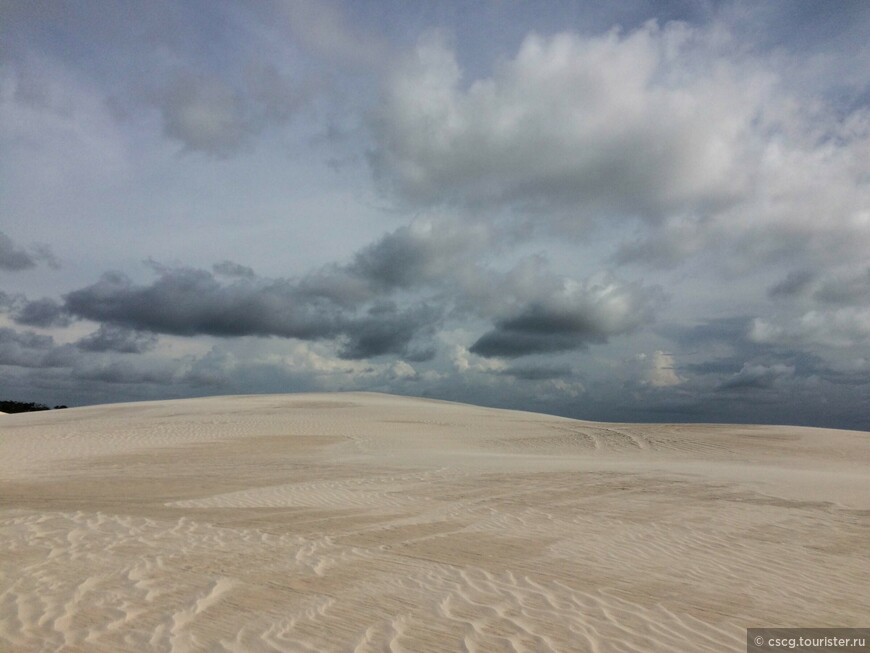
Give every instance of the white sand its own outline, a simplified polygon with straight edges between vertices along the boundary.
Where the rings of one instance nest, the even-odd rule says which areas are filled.
[[[599,424],[526,413],[366,393],[237,397],[127,404],[3,416],[0,422],[0,651],[420,651],[744,651],[746,626],[866,626],[870,608],[870,433],[784,427]]]

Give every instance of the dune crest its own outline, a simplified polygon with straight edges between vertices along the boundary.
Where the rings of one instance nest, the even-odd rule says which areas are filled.
[[[228,397],[111,405],[3,416],[0,435],[0,651],[201,651],[744,651],[747,626],[866,626],[870,577],[870,433],[773,426],[600,424],[531,413],[369,393],[341,393]]]

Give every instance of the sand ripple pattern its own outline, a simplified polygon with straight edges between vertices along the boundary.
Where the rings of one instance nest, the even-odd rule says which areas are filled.
[[[60,411],[54,416],[2,416],[0,431],[0,652],[168,652],[555,652],[744,651],[747,625],[863,626],[870,611],[870,561],[870,434],[779,427],[604,424],[373,394],[354,394],[219,398]]]
[[[650,644],[673,650],[700,640],[720,648],[738,644],[736,635],[690,618],[678,618],[661,607],[646,608],[609,592],[580,592],[559,580],[445,564],[385,555],[381,550],[338,545],[327,538],[317,540],[206,526],[183,518],[170,525],[146,519],[63,513],[12,518],[2,525],[19,536],[3,542],[4,554],[28,549],[26,572],[0,594],[3,651],[115,650],[212,651],[430,650],[435,651],[581,651],[605,639],[623,642],[612,650],[649,650]],[[370,574],[356,586],[337,591],[347,576],[364,567]],[[81,571],[75,578],[65,573],[72,565]],[[630,624],[641,624],[650,631],[637,630]]]

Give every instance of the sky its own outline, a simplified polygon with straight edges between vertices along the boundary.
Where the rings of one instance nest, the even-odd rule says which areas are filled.
[[[71,405],[230,394],[368,390],[615,421],[781,423],[870,430],[870,44],[870,4],[862,0],[822,3],[813,1],[417,2],[383,0],[127,1],[0,0],[0,399]]]

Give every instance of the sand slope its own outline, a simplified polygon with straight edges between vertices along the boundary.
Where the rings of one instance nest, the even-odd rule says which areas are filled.
[[[0,422],[0,651],[744,651],[746,626],[865,626],[870,609],[870,433],[781,427],[599,424],[526,413],[367,393],[212,398],[116,405],[3,416]]]

